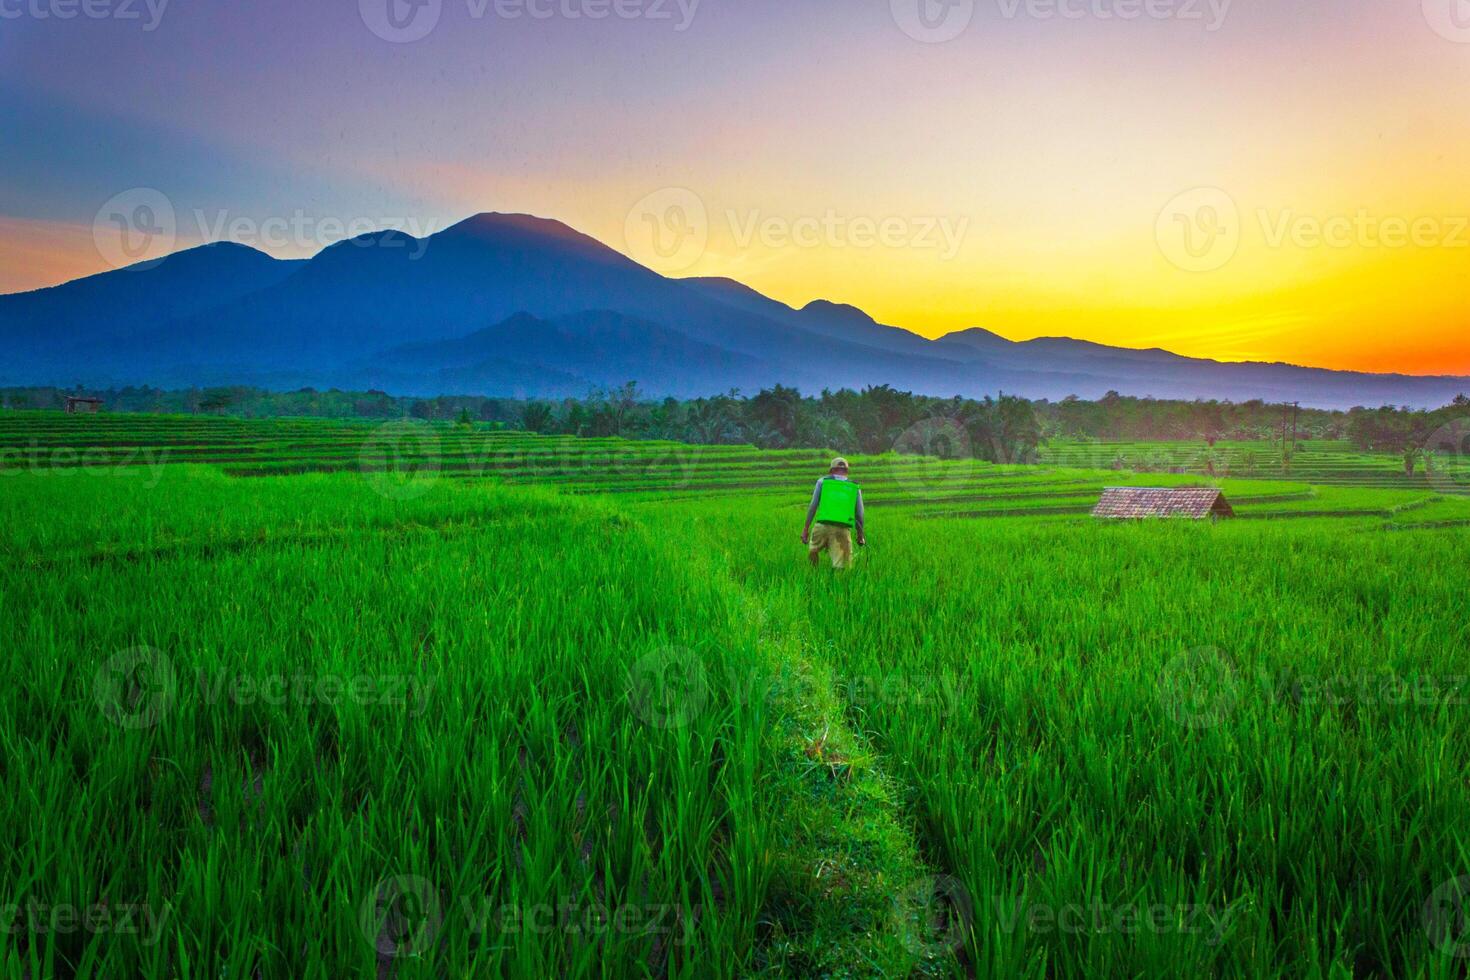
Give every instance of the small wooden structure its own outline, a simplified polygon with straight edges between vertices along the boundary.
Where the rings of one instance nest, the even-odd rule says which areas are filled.
[[[1106,488],[1099,503],[1092,512],[1093,517],[1101,519],[1136,519],[1161,518],[1197,520],[1231,518],[1237,516],[1221,490],[1210,488],[1147,488],[1121,487]]]
[[[95,414],[99,412],[103,403],[101,398],[87,397],[65,396],[65,411],[69,414]]]

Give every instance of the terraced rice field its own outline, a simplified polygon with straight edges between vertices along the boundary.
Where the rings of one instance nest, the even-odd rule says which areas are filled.
[[[1386,489],[1414,489],[1448,493],[1470,493],[1470,459],[1443,458],[1418,465],[1413,477],[1406,475],[1402,456],[1358,451],[1347,442],[1301,441],[1287,466],[1283,466],[1280,443],[1221,442],[1212,448],[1202,443],[1059,441],[1043,447],[1040,454],[1043,464],[1071,467],[1137,469],[1167,472],[1176,469],[1204,475],[1212,464],[1217,476],[1299,479],[1317,486],[1372,487]]]
[[[0,707],[0,965],[13,977],[924,976],[1463,977],[1470,960],[1470,739],[1464,576],[1470,500],[1425,486],[1350,486],[1292,478],[1223,480],[1241,521],[1097,525],[1085,516],[1103,486],[1198,484],[1199,476],[850,456],[869,503],[869,546],[850,573],[812,572],[797,538],[807,498],[831,453],[539,437],[445,426],[8,413],[0,416],[0,638],[9,676]]]

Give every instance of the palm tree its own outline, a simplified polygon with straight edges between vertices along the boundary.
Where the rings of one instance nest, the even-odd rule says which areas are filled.
[[[845,447],[853,445],[855,441],[855,436],[851,426],[841,417],[835,414],[822,412],[808,420],[801,441],[815,443],[823,448],[837,452],[845,451]]]
[[[753,427],[769,430],[777,437],[770,445],[774,447],[784,447],[795,443],[802,413],[802,400],[798,390],[777,384],[774,388],[762,391],[746,404],[746,415]]]
[[[690,403],[687,408],[686,422],[691,441],[698,444],[714,445],[723,443],[738,438],[738,429],[720,401],[702,398]]]

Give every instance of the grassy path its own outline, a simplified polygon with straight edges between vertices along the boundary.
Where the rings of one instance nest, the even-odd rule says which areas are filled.
[[[825,570],[814,577],[796,557],[791,581],[805,588],[761,588],[742,579],[720,547],[720,522],[701,522],[698,533],[712,545],[705,553],[709,574],[727,580],[734,594],[737,631],[759,650],[767,673],[760,678],[727,678],[737,697],[765,699],[768,720],[765,745],[767,782],[760,789],[771,831],[769,854],[772,874],[752,965],[755,975],[818,977],[951,976],[960,972],[954,953],[961,936],[947,921],[942,892],[945,880],[925,863],[903,800],[913,796],[888,772],[881,754],[851,723],[852,712],[828,645],[811,628],[808,588],[837,584]]]
[[[771,659],[775,680],[770,690],[772,724],[769,734],[773,779],[763,790],[773,811],[774,872],[763,919],[756,965],[758,971],[781,976],[908,976],[915,964],[914,948],[894,897],[914,890],[932,877],[923,867],[915,841],[899,809],[900,796],[875,751],[845,720],[846,711],[829,665],[812,658],[814,647],[802,622],[770,613],[770,607],[752,601],[747,608],[762,632],[762,648]]]

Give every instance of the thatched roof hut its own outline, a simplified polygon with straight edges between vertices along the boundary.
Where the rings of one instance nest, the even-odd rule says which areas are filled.
[[[1211,488],[1127,488],[1106,488],[1091,516],[1102,519],[1128,519],[1171,518],[1196,520],[1230,518],[1236,516],[1233,508],[1220,490]]]

